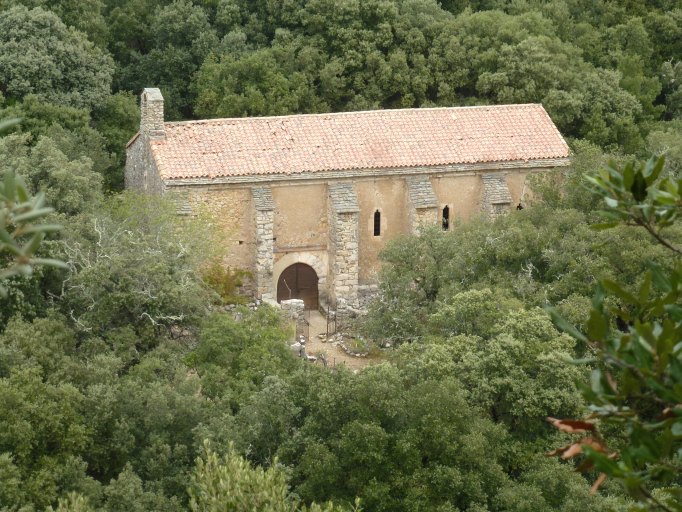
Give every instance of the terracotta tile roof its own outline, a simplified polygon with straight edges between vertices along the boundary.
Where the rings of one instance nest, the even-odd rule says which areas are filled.
[[[543,107],[538,104],[495,106],[411,109],[251,118],[217,119],[213,120],[165,123],[166,139],[150,141],[162,179],[205,178],[274,174],[312,173],[333,170],[391,168],[562,158],[569,156],[568,147]]]

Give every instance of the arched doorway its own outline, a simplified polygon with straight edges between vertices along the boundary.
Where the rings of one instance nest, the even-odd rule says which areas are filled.
[[[318,309],[319,305],[318,276],[314,269],[309,265],[302,263],[296,263],[283,270],[277,282],[277,301],[292,299],[300,299],[304,301],[305,309]]]

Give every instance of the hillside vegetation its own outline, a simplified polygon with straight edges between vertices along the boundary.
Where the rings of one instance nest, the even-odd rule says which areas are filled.
[[[594,328],[593,307],[617,308],[646,285],[652,261],[665,273],[677,267],[679,258],[644,231],[621,225],[601,232],[591,229],[604,202],[584,187],[584,176],[596,172],[610,157],[618,165],[656,153],[667,154],[661,177],[678,178],[682,165],[682,7],[677,1],[504,0],[174,0],[0,0],[0,119],[21,118],[0,140],[0,174],[19,173],[32,193],[44,192],[53,225],[35,257],[61,260],[65,267],[44,264],[4,281],[0,307],[0,511],[241,511],[350,510],[414,512],[626,511],[644,494],[609,478],[596,495],[589,492],[599,472],[575,473],[573,463],[542,455],[566,443],[566,436],[544,421],[547,416],[581,418],[592,399],[578,389],[601,364],[591,343],[558,331],[543,308],[551,304],[564,319],[584,331]],[[221,297],[232,295],[235,275],[215,275],[221,241],[208,218],[178,221],[171,204],[122,192],[125,145],[140,124],[137,97],[143,87],[159,87],[166,98],[166,120],[370,109],[542,102],[575,153],[570,168],[533,182],[534,204],[494,222],[480,220],[395,241],[382,253],[381,296],[356,328],[367,338],[394,342],[385,361],[357,374],[310,365],[293,357],[285,342],[291,335],[273,309],[218,313]],[[658,495],[660,485],[679,486],[679,451],[647,485]],[[625,448],[632,439],[628,426],[604,424],[612,449]],[[591,301],[600,279],[623,284],[624,294]],[[682,233],[672,216],[664,238],[679,248]],[[682,431],[667,428],[666,447],[679,447]],[[677,315],[674,303],[651,315]],[[4,252],[2,269],[13,262]]]

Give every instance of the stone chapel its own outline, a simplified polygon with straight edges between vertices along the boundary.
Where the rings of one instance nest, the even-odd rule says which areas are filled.
[[[308,309],[333,302],[340,315],[345,308],[358,308],[376,281],[379,251],[392,239],[401,234],[418,232],[423,225],[435,225],[447,231],[456,222],[479,214],[495,217],[524,202],[526,175],[544,171],[569,164],[569,148],[541,104],[387,110],[174,122],[164,122],[164,100],[158,88],[147,88],[141,94],[141,122],[139,131],[127,145],[125,187],[152,194],[173,194],[181,214],[190,215],[207,207],[226,231],[230,244],[225,248],[226,266],[248,270],[253,278],[249,286],[254,295],[265,300],[303,299]]]

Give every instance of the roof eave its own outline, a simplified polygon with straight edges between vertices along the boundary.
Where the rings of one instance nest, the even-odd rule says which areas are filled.
[[[177,178],[161,176],[166,186],[194,186],[228,184],[252,184],[289,181],[316,180],[324,181],[331,180],[345,180],[357,178],[403,176],[430,174],[448,174],[492,172],[519,169],[529,170],[562,167],[570,165],[570,156],[560,157],[524,160],[470,163],[466,164],[450,164],[414,167],[383,168],[332,170],[291,174],[282,173],[238,175],[210,177],[209,176]]]

